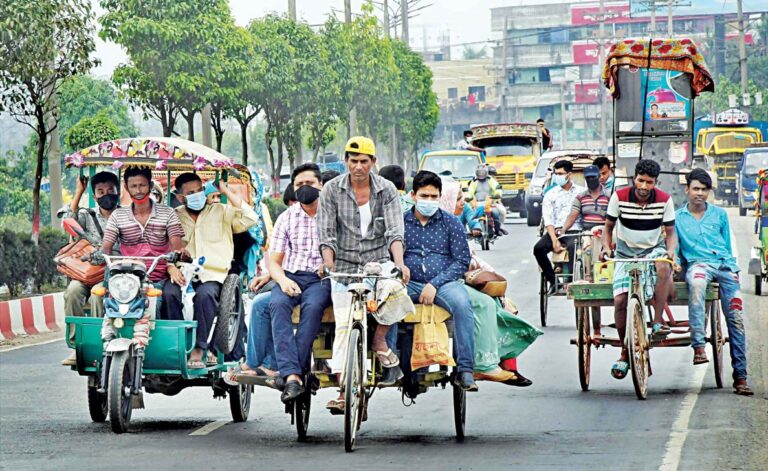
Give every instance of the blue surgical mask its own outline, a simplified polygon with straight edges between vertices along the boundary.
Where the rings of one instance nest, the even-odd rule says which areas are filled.
[[[606,189],[612,189],[614,184],[614,177],[612,174],[606,181],[604,185]]]
[[[552,177],[552,183],[560,186],[564,186],[567,182],[567,176],[563,174],[553,174]]]
[[[439,209],[439,201],[434,201],[418,200],[415,204],[416,210],[421,214],[427,217],[433,216]]]
[[[207,199],[204,191],[200,191],[186,196],[186,207],[193,211],[201,211],[205,206]]]

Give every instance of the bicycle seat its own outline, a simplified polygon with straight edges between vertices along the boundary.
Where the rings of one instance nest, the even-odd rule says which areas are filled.
[[[365,295],[371,292],[372,288],[368,284],[360,282],[352,283],[348,285],[347,291],[356,293],[360,295]]]

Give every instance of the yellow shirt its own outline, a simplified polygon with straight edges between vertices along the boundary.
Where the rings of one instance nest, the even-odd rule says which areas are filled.
[[[199,276],[200,282],[215,281],[223,283],[229,271],[234,253],[233,233],[243,233],[258,222],[255,212],[244,202],[239,209],[229,205],[218,203],[206,205],[195,221],[184,205],[176,208],[180,222],[185,232],[184,241],[191,256],[195,259],[201,256],[205,257],[204,267]]]

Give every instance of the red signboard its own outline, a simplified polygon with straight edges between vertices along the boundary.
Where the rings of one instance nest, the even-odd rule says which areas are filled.
[[[600,8],[598,4],[590,4],[586,5],[571,6],[571,13],[572,25],[576,26],[589,25],[594,25],[599,23],[600,15]],[[605,3],[604,10],[606,16],[605,21],[607,24],[614,23],[625,23],[630,22],[630,6],[628,2],[622,2],[618,3]]]
[[[573,63],[576,65],[599,64],[599,50],[598,43],[591,41],[575,41],[572,43]]]
[[[754,36],[752,32],[745,32],[745,44],[748,45],[754,45]],[[732,33],[726,33],[725,38],[725,39],[729,41],[733,40],[734,41],[739,39],[739,34],[736,32]]]
[[[596,81],[594,82],[575,82],[575,103],[579,104],[592,103],[599,103],[599,96],[600,84]]]

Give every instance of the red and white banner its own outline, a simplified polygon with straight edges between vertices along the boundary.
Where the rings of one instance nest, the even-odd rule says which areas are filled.
[[[599,94],[600,84],[596,80],[595,82],[576,82],[574,85],[575,89],[574,98],[577,104],[599,103]]]
[[[63,292],[54,294],[0,302],[0,339],[9,339],[17,336],[32,335],[40,333],[63,330],[64,322],[64,307]]]
[[[600,19],[600,8],[599,4],[590,4],[586,5],[576,5],[571,7],[571,22],[573,26],[593,25],[598,24]],[[630,22],[630,6],[628,2],[614,2],[610,3],[606,2],[604,6],[605,24],[618,23],[625,23]]]
[[[582,65],[599,64],[599,43],[595,41],[572,41],[573,63],[576,65]],[[606,41],[606,46],[603,52],[607,54],[610,43]]]

